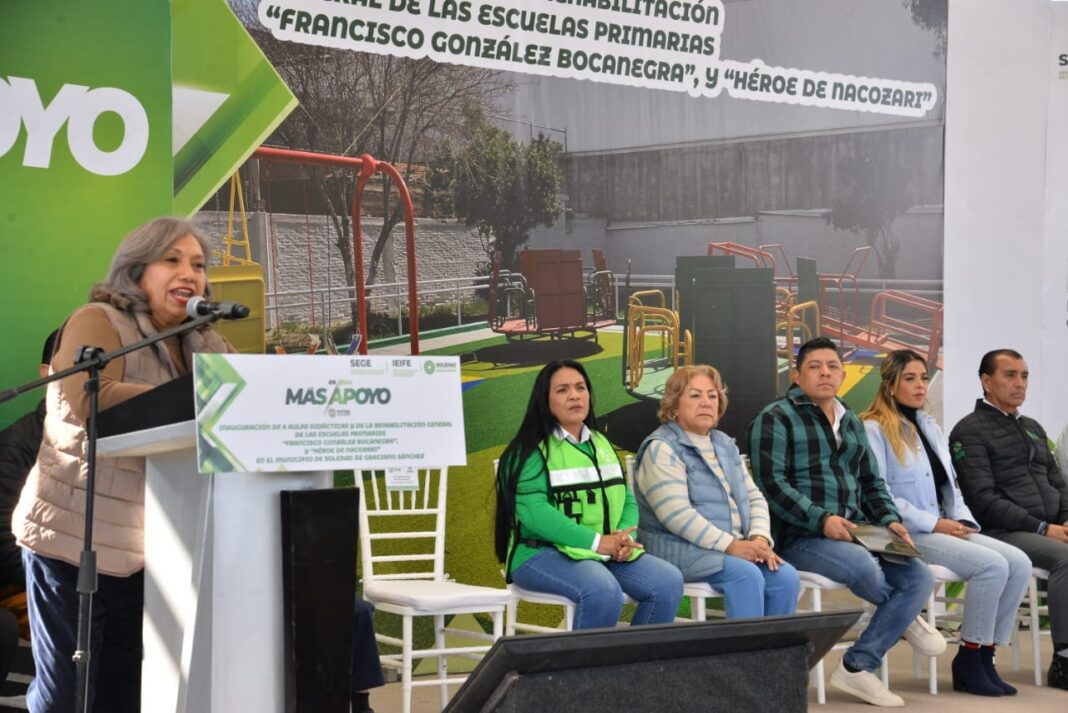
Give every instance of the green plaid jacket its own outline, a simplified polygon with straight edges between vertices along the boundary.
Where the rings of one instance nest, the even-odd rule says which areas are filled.
[[[772,515],[772,532],[780,550],[801,536],[822,536],[820,524],[824,514],[847,515],[854,521],[885,525],[900,521],[900,516],[877,470],[877,463],[869,449],[863,425],[857,416],[847,408],[840,427],[842,445],[838,446],[831,426],[821,409],[795,384],[784,397],[771,403],[759,413],[749,427],[747,436],[754,479],[766,496]]]

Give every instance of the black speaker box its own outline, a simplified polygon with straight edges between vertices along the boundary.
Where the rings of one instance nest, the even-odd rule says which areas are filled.
[[[451,713],[577,711],[584,713],[619,713],[623,711],[665,711],[669,713],[738,713],[752,711],[801,712],[807,710],[807,672],[860,616],[860,609],[833,612],[750,619],[591,630],[556,634],[510,637],[498,640],[444,710]]]

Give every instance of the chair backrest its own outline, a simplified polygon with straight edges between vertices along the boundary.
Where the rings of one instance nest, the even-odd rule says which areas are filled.
[[[418,489],[397,490],[388,488],[382,471],[364,471],[362,475],[363,501],[359,514],[361,567],[364,584],[379,580],[405,580],[426,579],[442,581],[446,578],[444,570],[444,549],[448,467],[418,469]]]

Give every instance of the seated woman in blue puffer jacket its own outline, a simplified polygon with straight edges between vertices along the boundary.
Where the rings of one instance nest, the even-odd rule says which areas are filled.
[[[734,439],[715,429],[727,406],[727,396],[719,372],[708,364],[681,367],[668,379],[658,415],[662,425],[643,442],[637,454],[638,470],[636,480],[640,538],[647,551],[677,566],[687,582],[706,582],[724,594],[726,617],[739,618],[793,613],[800,586],[796,570],[773,551],[768,504],[745,467]]]

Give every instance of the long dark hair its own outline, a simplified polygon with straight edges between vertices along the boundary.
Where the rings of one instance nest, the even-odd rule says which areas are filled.
[[[539,446],[549,440],[557,422],[549,407],[550,382],[554,374],[561,368],[570,368],[579,372],[585,382],[589,398],[589,411],[583,423],[592,431],[596,425],[592,386],[585,370],[578,361],[564,359],[550,362],[538,374],[535,380],[525,414],[517,433],[505,449],[500,459],[496,481],[495,551],[498,561],[504,563],[508,560],[510,538],[518,531],[518,523],[515,512],[516,491],[520,473],[528,459],[535,456],[544,458]]]

